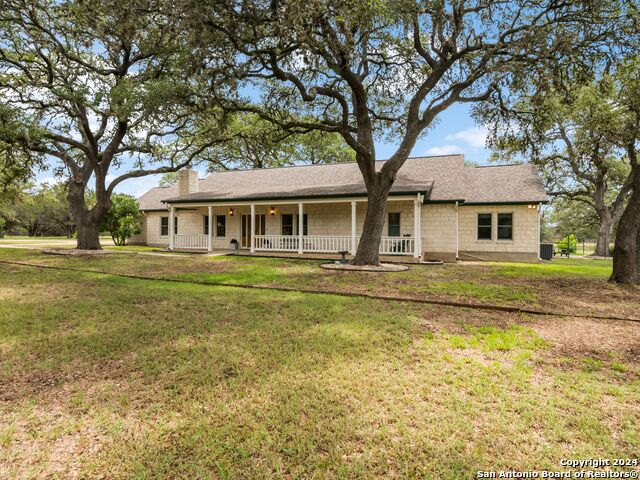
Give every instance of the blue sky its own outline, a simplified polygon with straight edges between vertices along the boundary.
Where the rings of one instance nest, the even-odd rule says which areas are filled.
[[[455,153],[463,153],[467,160],[480,164],[487,164],[490,151],[484,148],[486,133],[485,129],[477,125],[470,116],[469,105],[462,104],[451,107],[440,115],[436,125],[416,144],[411,156],[440,155]],[[118,185],[115,192],[131,194],[138,197],[151,188],[157,186],[161,175],[126,180]],[[377,147],[377,158],[382,159],[388,158],[398,145],[379,143]],[[37,174],[36,181],[40,183],[56,181],[49,170]],[[113,178],[123,171],[113,170],[110,174],[110,178]],[[201,171],[201,177],[205,175]]]

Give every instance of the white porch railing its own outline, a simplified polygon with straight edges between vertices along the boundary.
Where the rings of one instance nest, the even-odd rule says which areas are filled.
[[[173,235],[174,249],[201,249],[208,250],[208,235],[185,235],[179,234],[179,235]]]
[[[335,253],[342,250],[351,250],[352,236],[303,236],[303,252],[312,253]],[[280,251],[297,252],[299,244],[299,237],[287,235],[256,235],[254,238],[256,251]],[[414,253],[415,245],[415,241],[414,237],[382,237],[380,247],[380,253],[387,255],[410,255]],[[356,237],[356,246],[360,238]]]
[[[346,250],[351,251],[351,244],[352,236],[303,236],[303,251],[313,253],[333,253]]]
[[[257,251],[298,251],[298,243],[299,239],[298,236],[282,235],[254,235],[255,249]]]
[[[383,236],[381,240],[379,252],[386,255],[408,255],[414,253],[415,245],[415,241],[414,237],[393,237]]]
[[[310,253],[335,253],[342,250],[351,250],[352,236],[303,236],[303,252]],[[255,251],[272,251],[297,252],[299,245],[299,237],[295,235],[256,235],[254,239],[255,243]],[[393,237],[383,236],[381,240],[379,253],[385,255],[410,255],[414,253],[415,245],[415,237]],[[207,250],[209,247],[207,235],[173,235],[173,249]],[[359,235],[356,239],[356,246],[359,241]]]

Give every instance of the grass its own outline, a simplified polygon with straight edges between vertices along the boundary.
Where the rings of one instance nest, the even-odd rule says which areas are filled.
[[[612,267],[612,260],[597,260],[578,258],[557,258],[550,262],[540,263],[497,263],[493,264],[496,268],[496,273],[503,276],[533,278],[557,277],[596,278],[607,278],[611,275]]]
[[[640,288],[619,286],[606,282],[611,273],[611,260],[561,259],[539,264],[516,263],[448,264],[441,266],[411,265],[408,272],[378,274],[366,272],[339,272],[320,269],[321,260],[311,260],[258,257],[193,255],[169,256],[109,255],[88,258],[84,257],[69,259],[44,255],[35,250],[1,248],[0,259],[8,256],[39,264],[71,266],[75,268],[118,273],[134,273],[151,277],[187,280],[217,284],[273,286],[315,291],[334,291],[405,297],[517,307],[567,313],[576,313],[638,318],[640,307]],[[155,248],[143,247],[132,251],[146,252]]]
[[[551,340],[542,337],[533,318],[354,298],[127,279],[94,274],[0,265],[0,477],[6,478],[256,478],[428,478],[447,479],[474,478],[476,470],[558,468],[560,458],[621,458],[634,456],[640,447],[640,385],[637,359],[624,354],[624,346],[638,341],[638,329],[620,330],[620,350],[597,358],[590,355],[564,356]],[[159,271],[161,260],[169,271],[206,266],[238,270],[237,281],[283,281],[289,268],[295,280],[317,264],[310,262],[280,264],[271,259],[180,259],[119,255],[88,259],[41,257],[32,252],[2,253],[2,257],[72,266],[128,268],[130,272]],[[257,269],[266,272],[259,278],[252,277]]]

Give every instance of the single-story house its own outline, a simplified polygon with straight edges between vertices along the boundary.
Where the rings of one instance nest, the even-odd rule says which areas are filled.
[[[138,198],[143,216],[142,231],[132,242],[178,250],[218,251],[236,248],[248,252],[285,252],[289,254],[327,254],[345,250],[354,253],[357,247],[367,207],[366,189],[357,163],[343,163],[215,172],[200,180],[195,170],[185,169],[179,172],[177,184],[154,188]],[[449,261],[471,259],[517,261],[535,261],[539,260],[540,206],[548,200],[539,176],[531,165],[465,166],[463,155],[409,158],[399,171],[390,193],[380,249],[380,254]]]

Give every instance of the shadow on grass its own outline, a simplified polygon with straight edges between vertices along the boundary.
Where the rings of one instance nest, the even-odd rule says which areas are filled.
[[[252,382],[259,381],[260,376],[296,363],[315,367],[340,355],[365,355],[378,348],[394,348],[409,341],[408,320],[401,309],[365,300],[230,289],[134,280],[57,271],[24,271],[12,272],[12,286],[0,305],[0,337],[2,341],[2,379],[5,395],[28,395],[34,391],[28,387],[30,377],[34,379],[33,388],[63,383],[65,379],[96,375],[101,373],[128,375],[134,372],[142,378],[166,378],[170,384],[172,374],[194,385],[181,384],[186,388],[234,377],[244,377]],[[6,388],[16,380],[21,388]]]

